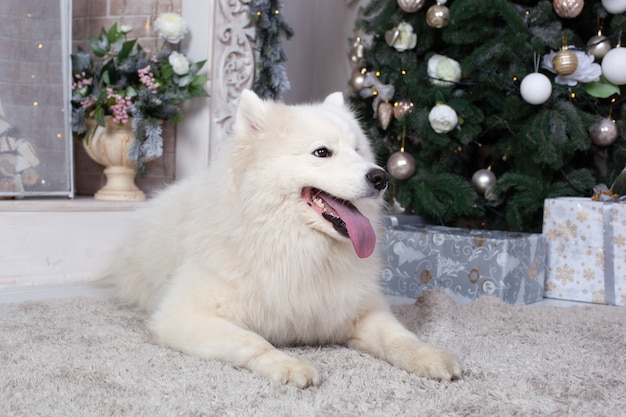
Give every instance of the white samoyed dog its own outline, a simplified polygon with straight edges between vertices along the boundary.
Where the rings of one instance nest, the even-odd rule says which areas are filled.
[[[331,94],[320,104],[292,106],[262,100],[249,90],[242,92],[231,138],[207,172],[169,187],[139,212],[129,240],[108,274],[121,297],[149,311],[148,327],[157,343],[200,357],[222,360],[280,382],[303,388],[321,383],[319,374],[313,363],[287,355],[279,347],[297,345],[341,344],[368,353],[416,375],[443,380],[459,379],[462,369],[455,355],[421,341],[394,318],[377,284],[382,272],[379,257],[374,253],[383,193],[387,186],[387,173],[375,164],[370,144],[340,93]]]

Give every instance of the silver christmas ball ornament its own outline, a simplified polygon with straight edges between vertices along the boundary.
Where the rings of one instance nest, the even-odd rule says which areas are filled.
[[[588,41],[586,45],[586,51],[597,59],[601,59],[612,49],[610,40],[599,31],[597,35],[591,37]]]
[[[351,77],[349,83],[350,87],[356,92],[358,92],[364,88],[366,76],[366,69],[356,68],[352,72]]]
[[[415,173],[416,169],[416,162],[413,156],[406,152],[401,151],[397,151],[390,155],[387,164],[387,168],[389,173],[394,179],[401,180],[405,180],[411,177]]]
[[[477,192],[483,195],[488,191],[490,191],[496,184],[496,178],[495,174],[491,171],[487,169],[478,169],[473,175],[471,181],[472,185]]]
[[[609,146],[614,143],[618,136],[618,129],[616,125],[611,118],[603,118],[591,126],[588,131],[591,139],[593,143],[599,146],[604,147]]]

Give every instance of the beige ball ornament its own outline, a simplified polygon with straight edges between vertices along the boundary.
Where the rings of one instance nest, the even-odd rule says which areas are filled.
[[[390,155],[387,164],[387,168],[389,173],[394,179],[401,180],[405,180],[413,176],[416,170],[416,162],[413,156],[407,152],[401,151],[397,151]]]
[[[603,58],[601,66],[602,72],[607,80],[616,85],[622,85],[626,84],[626,48],[622,47],[612,48]]]
[[[421,9],[424,5],[425,4],[425,0],[397,0],[398,6],[404,11],[408,13],[412,13],[416,12]]]
[[[355,68],[352,72],[349,82],[350,87],[356,92],[360,91],[364,88],[365,84],[366,76],[366,70],[359,68]]]
[[[426,14],[426,21],[429,26],[435,28],[439,29],[447,26],[449,19],[449,9],[445,6],[445,2],[441,1],[437,1],[437,3],[429,8]]]
[[[523,99],[530,104],[537,105],[543,104],[550,98],[552,91],[552,84],[549,78],[543,74],[538,72],[534,72],[524,77],[520,85],[520,93]]]
[[[591,126],[588,131],[591,139],[593,143],[599,146],[604,147],[612,145],[618,137],[618,130],[616,125],[611,118],[603,118]]]
[[[575,18],[580,14],[583,9],[584,5],[584,0],[553,0],[553,8],[557,15],[563,18]]]
[[[409,100],[400,100],[396,102],[395,102],[393,106],[393,115],[396,120],[399,120],[406,115],[406,114],[411,112],[413,107],[413,103]]]

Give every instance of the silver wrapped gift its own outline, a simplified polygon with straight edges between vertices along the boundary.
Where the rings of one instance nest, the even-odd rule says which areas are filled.
[[[415,298],[425,289],[442,288],[458,302],[466,302],[485,294],[496,296],[509,304],[527,304],[543,299],[545,271],[546,241],[542,234],[532,234],[485,230],[475,230],[418,224],[414,225],[405,225],[387,226],[380,241],[384,263],[381,284],[385,294]]]

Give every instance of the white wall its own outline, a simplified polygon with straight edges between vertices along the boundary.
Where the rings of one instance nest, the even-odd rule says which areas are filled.
[[[285,102],[290,104],[320,100],[335,91],[347,91],[351,68],[348,58],[349,44],[348,38],[353,37],[354,23],[359,1],[351,0],[284,0],[283,11],[286,21],[294,30],[294,36],[283,44],[288,60],[286,67],[288,77],[291,84],[291,90],[285,93],[283,98]]]

